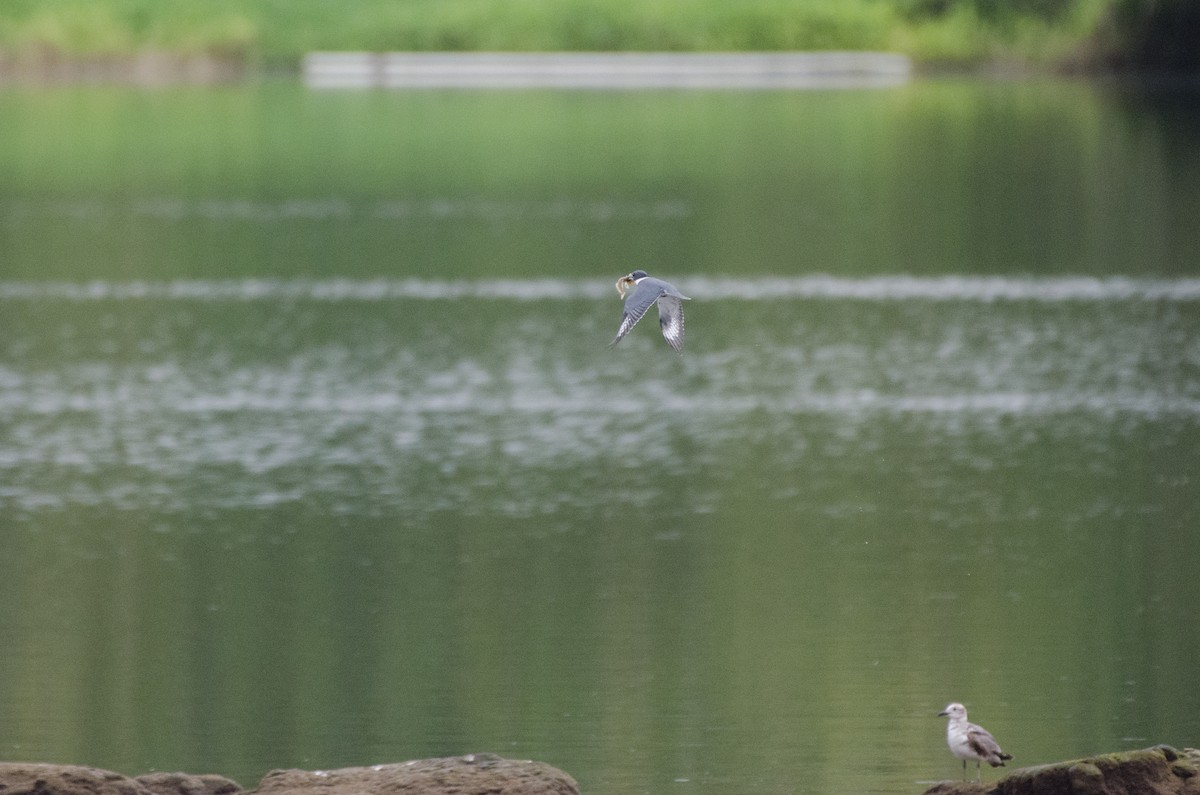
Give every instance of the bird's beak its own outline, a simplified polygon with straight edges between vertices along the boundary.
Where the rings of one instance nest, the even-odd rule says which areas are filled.
[[[943,717],[948,715],[948,711],[943,711],[937,714],[938,717]]]

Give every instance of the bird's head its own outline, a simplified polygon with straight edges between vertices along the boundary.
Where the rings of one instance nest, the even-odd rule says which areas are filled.
[[[949,717],[953,719],[958,719],[965,718],[967,714],[965,707],[959,703],[951,703],[943,711],[938,714],[939,717]]]
[[[633,287],[642,279],[647,277],[647,273],[642,270],[636,270],[624,276],[617,280],[616,284],[616,288],[621,298],[624,298],[627,291]]]

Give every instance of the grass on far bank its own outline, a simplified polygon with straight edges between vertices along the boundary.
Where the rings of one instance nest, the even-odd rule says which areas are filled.
[[[0,5],[0,59],[18,63],[57,59],[117,59],[148,52],[227,59],[251,67],[296,68],[304,53],[312,50],[689,51],[817,50],[844,49],[905,52],[919,63],[965,65],[993,62],[1054,66],[1107,57],[1104,47],[1122,45],[1111,29],[1122,8],[1196,3],[1192,0],[351,0],[5,0]]]

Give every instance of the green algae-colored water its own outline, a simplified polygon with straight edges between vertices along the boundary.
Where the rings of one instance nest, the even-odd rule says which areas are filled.
[[[545,760],[574,774],[585,793],[910,792],[959,772],[936,712],[960,699],[1022,764],[1198,738],[1200,505],[1200,104],[1187,91],[1084,83],[937,81],[877,92],[308,92],[291,85],[149,91],[113,88],[5,90],[0,135],[0,758],[228,774],[250,787],[271,767],[327,768],[478,751]],[[685,355],[671,353],[650,320],[610,351],[621,307],[612,281],[635,266],[670,279],[690,297]]]

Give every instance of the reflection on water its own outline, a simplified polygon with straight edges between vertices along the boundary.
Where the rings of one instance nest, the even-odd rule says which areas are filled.
[[[318,198],[273,200],[225,199],[186,200],[179,198],[140,199],[133,202],[115,202],[92,198],[37,202],[24,200],[6,202],[2,213],[8,222],[50,221],[85,221],[115,223],[149,220],[184,222],[200,220],[242,222],[270,225],[283,222],[316,221],[382,220],[391,222],[440,223],[530,221],[580,221],[600,223],[635,220],[671,221],[687,218],[690,212],[686,202],[665,200],[656,201],[597,199],[584,201],[561,198],[539,201],[467,199],[449,196],[440,198],[386,199],[354,204],[343,198]]]
[[[1200,227],[1200,104],[1189,87],[1138,93],[1121,86],[1072,81],[930,80],[886,91],[734,92],[591,92],[545,91],[310,92],[284,82],[215,90],[146,92],[115,87],[5,92],[0,132],[0,226],[5,236],[3,279],[111,280],[192,278],[421,276],[447,279],[558,275],[582,278],[641,265],[652,271],[722,276],[807,273],[953,275],[964,273],[1175,277],[1195,274]]]

